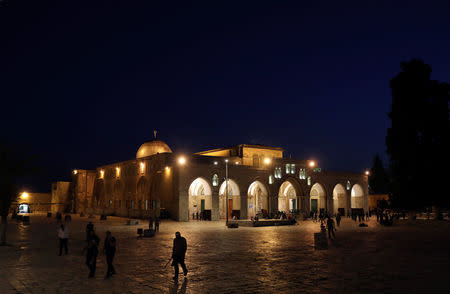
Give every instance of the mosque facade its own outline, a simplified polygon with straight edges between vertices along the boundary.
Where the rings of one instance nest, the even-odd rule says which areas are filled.
[[[346,214],[355,210],[368,210],[368,176],[362,173],[334,172],[322,170],[313,160],[297,160],[283,157],[283,148],[259,145],[243,144],[231,147],[209,150],[188,155],[174,153],[166,143],[156,139],[140,145],[135,159],[97,167],[95,170],[73,170],[72,185],[71,208],[73,212],[112,215],[137,218],[145,218],[163,215],[179,221],[188,221],[200,215],[209,220],[225,219],[227,215],[231,218],[248,219],[256,215],[280,211],[307,214],[311,211]]]

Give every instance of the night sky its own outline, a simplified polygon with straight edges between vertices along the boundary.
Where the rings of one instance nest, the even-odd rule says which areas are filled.
[[[245,143],[284,147],[286,157],[318,160],[320,166],[326,169],[361,172],[372,165],[373,156],[378,153],[386,160],[385,135],[390,123],[387,114],[392,100],[388,81],[400,71],[400,62],[420,57],[433,68],[432,79],[450,82],[450,1],[271,1],[213,1],[190,3],[186,1],[22,1],[2,0],[0,4],[0,55],[1,139],[36,157],[43,171],[22,185],[33,191],[49,191],[51,181],[69,179],[72,168],[94,168],[99,165],[133,159],[140,144],[153,138],[153,129],[158,129],[158,138],[166,142],[174,152],[188,153]]]

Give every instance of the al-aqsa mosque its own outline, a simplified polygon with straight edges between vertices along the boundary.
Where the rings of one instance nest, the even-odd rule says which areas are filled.
[[[345,214],[354,210],[368,210],[368,177],[362,173],[333,172],[322,170],[313,160],[292,159],[283,157],[283,148],[260,145],[242,144],[235,146],[204,151],[192,154],[176,154],[165,142],[155,139],[142,144],[137,151],[136,158],[130,160],[97,167],[95,170],[78,169],[73,171],[70,211],[77,213],[81,212],[139,218],[155,217],[164,214],[175,220],[188,221],[200,214],[207,220],[218,220],[226,218],[227,200],[229,218],[248,219],[256,215],[278,211],[303,213],[307,214],[311,211],[324,211]]]

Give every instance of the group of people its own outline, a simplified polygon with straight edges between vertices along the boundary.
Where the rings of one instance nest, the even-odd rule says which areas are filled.
[[[155,218],[154,227],[153,226],[153,219],[151,216],[149,219],[149,230],[152,231],[156,232],[157,230],[159,233],[160,218],[158,217]]]
[[[86,254],[86,260],[85,262],[89,270],[88,278],[94,278],[96,271],[96,263],[99,252],[100,240],[95,232],[93,223],[89,222],[86,226],[86,246],[83,250]],[[181,265],[184,276],[186,276],[188,272],[184,261],[187,248],[187,242],[185,238],[181,236],[180,232],[176,232],[173,242],[173,247],[171,259],[175,274],[173,278],[176,282],[178,279],[179,269],[179,265]],[[106,231],[106,235],[104,241],[103,252],[106,256],[107,268],[105,279],[108,279],[116,273],[113,263],[116,250],[116,239],[110,231]],[[58,230],[59,246],[59,257],[63,252],[63,248],[66,256],[68,253],[69,225],[61,223]],[[159,218],[156,218],[154,230],[159,232]],[[153,219],[149,218],[149,229],[153,231]]]

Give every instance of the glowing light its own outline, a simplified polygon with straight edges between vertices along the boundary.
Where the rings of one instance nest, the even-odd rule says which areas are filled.
[[[309,163],[309,167],[313,168],[313,167],[317,166],[316,165],[315,161],[311,160]]]
[[[73,174],[75,174],[75,176],[78,172],[79,171],[75,169],[74,171],[73,169]]]
[[[22,200],[23,199],[27,199],[29,197],[29,193],[25,192],[24,191],[21,195]]]
[[[225,159],[225,162],[228,163],[228,159]]]
[[[100,178],[102,178],[103,180],[104,176],[104,170],[100,170]]]
[[[239,162],[237,161],[234,163],[237,165],[239,165]]]
[[[140,162],[140,173],[143,174],[144,174],[145,168],[145,164],[142,162]]]
[[[167,166],[166,165],[165,170],[168,174],[170,172],[170,168],[171,167]]]
[[[182,156],[180,158],[179,156],[178,162],[180,165],[184,165],[186,163],[186,159]]]
[[[214,165],[218,165],[218,162],[216,161],[215,160]]]
[[[370,171],[366,170],[365,173],[366,176],[369,176],[370,175]]]
[[[270,164],[271,163],[271,159],[267,157],[264,159],[264,163],[266,164]]]
[[[119,177],[120,175],[120,167],[116,167],[116,177]]]

